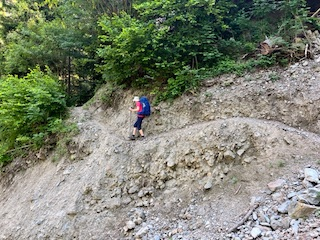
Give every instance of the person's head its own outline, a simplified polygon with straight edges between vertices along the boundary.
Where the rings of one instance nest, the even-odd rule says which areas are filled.
[[[139,97],[137,96],[136,95],[133,99],[134,103],[135,102],[139,101]]]

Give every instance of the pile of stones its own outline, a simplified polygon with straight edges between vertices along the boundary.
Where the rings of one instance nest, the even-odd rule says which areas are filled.
[[[278,239],[302,239],[307,240],[316,239],[320,239],[320,190],[319,171],[315,168],[309,166],[295,175],[298,178],[289,180],[281,179],[268,183],[268,190],[264,192],[263,197],[253,197],[251,204],[251,208],[245,213],[245,216],[239,216],[239,224],[229,230],[224,239],[244,240],[242,239],[261,239],[265,240]]]

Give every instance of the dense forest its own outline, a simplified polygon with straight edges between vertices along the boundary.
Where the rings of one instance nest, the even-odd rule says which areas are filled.
[[[30,150],[39,149],[45,143],[58,141],[61,135],[74,129],[63,121],[68,106],[81,105],[88,101],[102,84],[107,84],[112,91],[121,88],[143,88],[153,95],[155,102],[173,99],[185,92],[197,89],[202,79],[230,72],[241,75],[246,71],[277,65],[284,65],[306,57],[312,57],[308,50],[310,46],[306,32],[319,30],[320,25],[318,15],[320,4],[316,1],[294,0],[148,0],[141,1],[115,0],[1,0],[0,5],[0,142],[0,166],[10,161],[13,157],[26,155]]]

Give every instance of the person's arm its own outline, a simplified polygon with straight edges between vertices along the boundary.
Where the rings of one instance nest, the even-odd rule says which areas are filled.
[[[135,108],[131,107],[130,108],[129,110],[133,112],[137,112],[137,113],[141,111],[142,111],[142,104],[140,102],[136,102],[136,107]]]
[[[137,107],[135,108],[131,107],[128,109],[132,112],[136,112],[140,109]]]

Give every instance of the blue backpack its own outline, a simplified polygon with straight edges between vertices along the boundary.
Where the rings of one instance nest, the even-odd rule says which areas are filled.
[[[142,111],[138,112],[139,115],[149,116],[151,115],[151,111],[150,104],[147,98],[148,97],[142,96],[139,101],[140,101],[140,102],[142,105]]]

